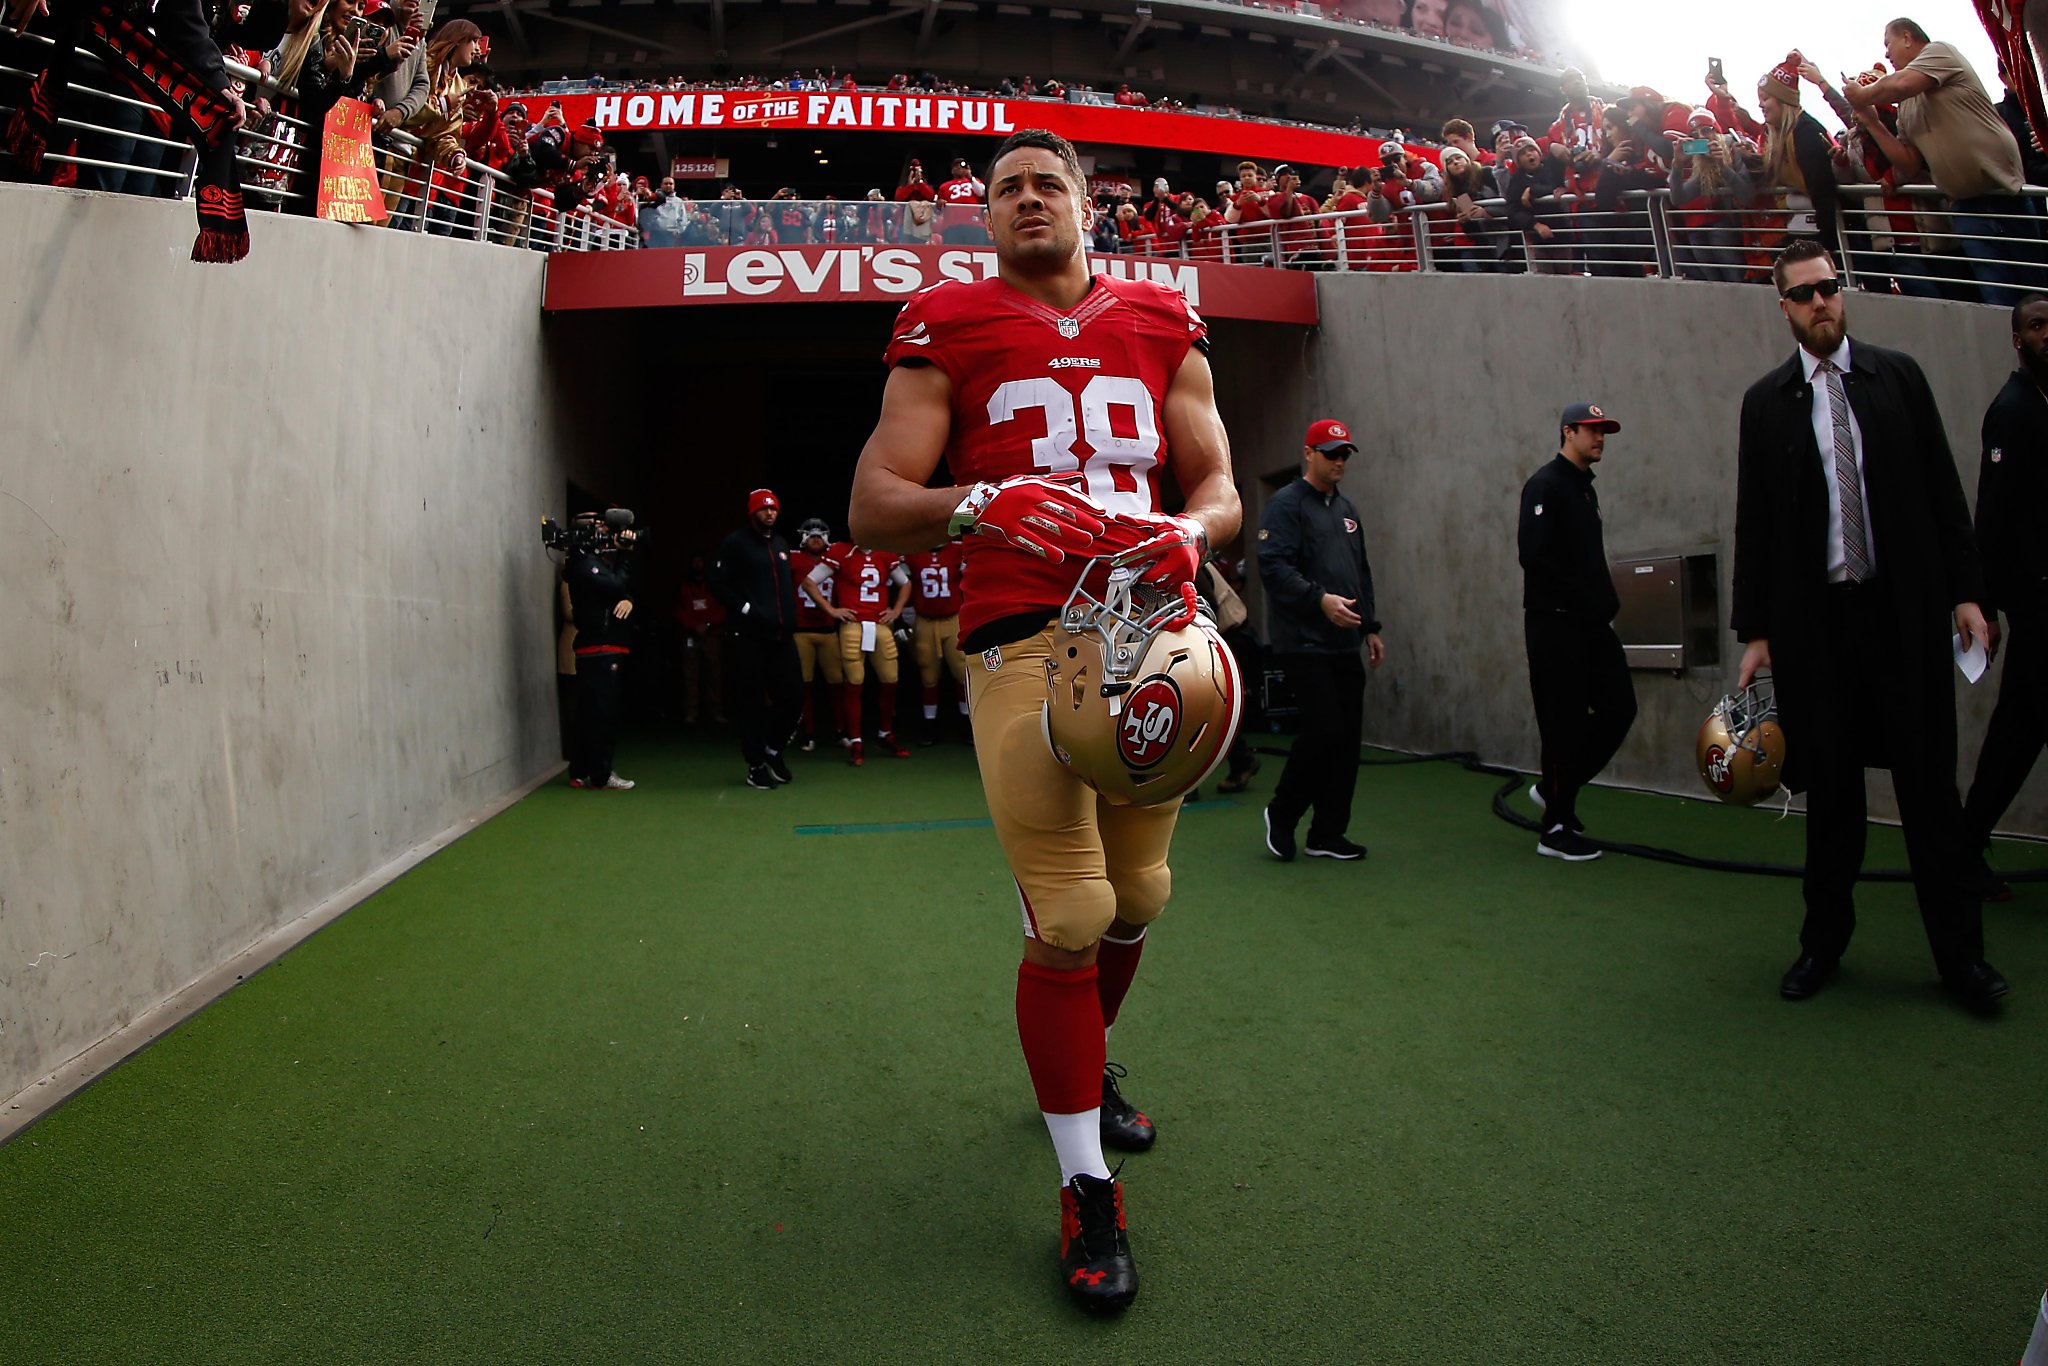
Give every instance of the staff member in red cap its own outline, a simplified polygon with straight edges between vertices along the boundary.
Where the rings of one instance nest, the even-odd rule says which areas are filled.
[[[1595,403],[1570,404],[1560,416],[1560,453],[1526,482],[1521,497],[1519,556],[1524,573],[1525,632],[1532,690],[1541,743],[1541,777],[1530,793],[1544,808],[1538,854],[1572,862],[1599,858],[1601,849],[1585,837],[1575,809],[1578,791],[1608,764],[1631,728],[1637,706],[1623,648],[1611,624],[1621,605],[1609,572],[1592,467],[1602,458],[1606,437],[1620,426]]]
[[[1300,730],[1264,818],[1268,851],[1282,861],[1292,861],[1297,853],[1296,828],[1303,815],[1313,812],[1303,849],[1312,857],[1361,860],[1368,850],[1347,837],[1360,750],[1366,667],[1378,668],[1384,656],[1361,517],[1337,487],[1355,447],[1346,423],[1325,419],[1310,424],[1305,435],[1303,476],[1278,491],[1267,504],[1257,538],[1259,573],[1268,598],[1271,650],[1281,661],[1300,708]]]
[[[727,710],[738,726],[747,769],[746,785],[768,791],[793,779],[783,752],[795,734],[804,688],[793,633],[796,620],[795,584],[788,545],[774,530],[781,505],[773,491],[761,487],[748,494],[746,523],[721,543],[709,575],[709,588],[725,609]]]

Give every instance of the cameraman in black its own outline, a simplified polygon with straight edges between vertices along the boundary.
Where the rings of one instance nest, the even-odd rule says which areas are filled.
[[[577,729],[572,745],[569,786],[580,789],[629,790],[636,785],[611,771],[619,721],[623,664],[630,652],[627,621],[633,610],[625,559],[637,536],[628,526],[614,530],[597,514],[580,514],[576,520],[577,539],[563,570],[575,626]]]

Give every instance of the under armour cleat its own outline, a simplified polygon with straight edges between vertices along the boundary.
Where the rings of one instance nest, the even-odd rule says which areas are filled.
[[[860,767],[864,765],[864,751],[863,742],[855,740],[849,743],[848,748],[849,754],[848,761],[851,766]]]
[[[878,735],[878,743],[883,753],[895,758],[904,759],[911,757],[911,751],[900,742],[893,733],[885,732]]]
[[[1136,1296],[1139,1281],[1128,1243],[1120,1184],[1113,1178],[1097,1178],[1083,1174],[1075,1176],[1061,1192],[1062,1222],[1060,1261],[1062,1274],[1070,1294],[1087,1312],[1104,1314],[1122,1312]]]
[[[1144,1152],[1152,1147],[1156,1139],[1156,1129],[1152,1122],[1121,1095],[1117,1081],[1127,1075],[1126,1068],[1111,1061],[1106,1065],[1103,1078],[1100,1117],[1101,1140],[1104,1146],[1127,1152]]]

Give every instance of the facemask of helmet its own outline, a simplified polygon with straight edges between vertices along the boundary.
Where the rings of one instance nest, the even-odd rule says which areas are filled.
[[[1758,684],[1718,700],[1700,730],[1697,743],[1697,757],[1702,780],[1716,797],[1731,804],[1752,805],[1772,795],[1778,789],[1785,757],[1785,736],[1776,722],[1775,696],[1768,684]]]

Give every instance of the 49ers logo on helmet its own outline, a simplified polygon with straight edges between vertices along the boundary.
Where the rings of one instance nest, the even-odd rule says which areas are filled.
[[[1733,790],[1733,776],[1725,749],[1719,745],[1711,745],[1707,751],[1704,776],[1711,786],[1719,792],[1726,793]]]
[[[1154,675],[1139,684],[1127,700],[1118,724],[1117,740],[1120,757],[1130,769],[1152,768],[1170,754],[1180,731],[1183,708],[1179,687],[1165,675]]]

